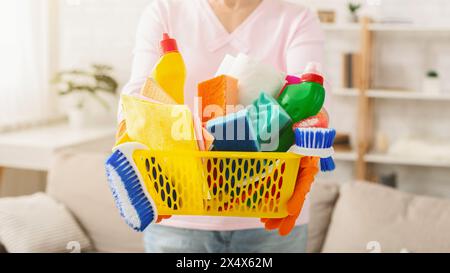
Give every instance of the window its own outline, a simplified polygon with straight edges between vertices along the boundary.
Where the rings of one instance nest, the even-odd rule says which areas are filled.
[[[49,4],[48,0],[0,0],[0,7],[0,123],[0,129],[41,122],[50,118],[55,113],[52,101],[52,93],[49,87],[50,74],[49,69]]]

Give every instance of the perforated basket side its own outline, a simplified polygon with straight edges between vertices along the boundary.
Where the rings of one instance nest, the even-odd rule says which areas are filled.
[[[160,215],[193,215],[251,217],[266,217],[270,218],[283,217],[287,215],[286,204],[292,194],[294,188],[300,160],[299,156],[282,156],[272,153],[205,153],[201,152],[193,153],[141,151],[136,154],[135,161],[144,178],[148,191],[154,199]]]

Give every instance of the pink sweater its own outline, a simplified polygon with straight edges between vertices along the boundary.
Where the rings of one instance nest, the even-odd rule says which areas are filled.
[[[154,0],[152,4],[145,10],[138,28],[131,79],[122,92],[130,95],[138,93],[152,69],[159,59],[159,43],[163,32],[167,32],[177,40],[180,51],[185,61],[188,73],[185,91],[186,103],[193,109],[193,100],[197,93],[197,83],[213,77],[226,54],[236,55],[243,53],[260,60],[290,74],[300,75],[308,62],[313,61],[323,63],[323,50],[324,36],[318,19],[313,12],[301,6],[280,0],[264,0],[256,10],[232,34],[228,33],[214,13],[207,0]],[[162,224],[182,228],[210,230],[233,230],[257,228],[263,227],[258,219],[214,217],[173,217],[169,220],[165,220]],[[309,222],[309,204],[308,200],[298,221],[299,225]]]

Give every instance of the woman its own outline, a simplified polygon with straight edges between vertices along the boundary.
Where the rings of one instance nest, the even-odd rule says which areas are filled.
[[[226,54],[236,55],[240,53],[245,53],[292,75],[298,75],[302,73],[307,63],[311,61],[322,63],[324,38],[317,17],[306,8],[280,0],[156,0],[145,10],[138,28],[131,79],[123,91],[127,94],[138,93],[160,57],[158,44],[164,31],[175,37],[185,61],[188,73],[185,92],[186,104],[193,109],[194,99],[197,92],[197,83],[213,77],[221,62]],[[308,202],[306,202],[302,213],[298,219],[295,229],[287,237],[280,237],[276,231],[265,231],[262,223],[256,219],[209,217],[174,217],[164,220],[158,225],[150,226],[145,235],[145,244],[147,252],[305,252],[306,246],[308,215]]]

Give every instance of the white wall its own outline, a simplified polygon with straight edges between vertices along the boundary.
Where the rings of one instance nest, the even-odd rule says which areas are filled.
[[[64,69],[78,67],[85,67],[93,63],[99,63],[110,64],[115,68],[117,76],[122,85],[125,83],[129,75],[131,64],[132,51],[134,43],[137,24],[143,8],[153,0],[59,0],[60,18],[60,44],[59,49],[60,55],[59,59],[60,67]]]
[[[141,11],[152,0],[61,0],[60,63],[61,68],[82,67],[94,62],[108,63],[114,66],[121,84],[126,82],[129,72],[136,25]],[[391,33],[376,35],[376,64],[374,76],[374,85],[386,87],[403,87],[418,90],[423,75],[427,69],[433,68],[442,73],[446,88],[450,93],[450,35],[412,34]],[[386,133],[392,141],[400,137],[412,135],[433,135],[450,139],[449,121],[450,117],[450,103],[424,103],[393,101],[376,103],[376,128]],[[372,15],[376,18],[396,16],[402,18],[410,18],[417,24],[440,25],[450,25],[450,0],[366,0],[370,3],[381,3],[364,9],[363,13]],[[386,166],[381,165],[376,167],[383,172],[391,170],[398,172],[401,188],[410,191],[429,194],[450,196],[450,170],[444,169]],[[358,50],[359,34],[343,33],[327,33],[327,73],[335,86],[340,86],[341,54],[345,52]],[[350,132],[353,136],[355,127],[356,99],[333,98],[333,124],[338,130]],[[338,11],[338,21],[344,21],[346,17],[345,7],[347,0],[291,0],[317,8],[330,8]],[[350,180],[352,175],[352,164],[339,162],[336,174],[326,177],[337,180]],[[74,5],[67,3],[80,3]]]

